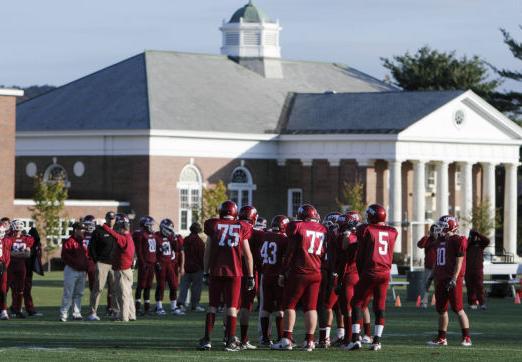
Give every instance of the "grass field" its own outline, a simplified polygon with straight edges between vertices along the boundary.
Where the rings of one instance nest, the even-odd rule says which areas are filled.
[[[378,352],[361,351],[348,352],[335,348],[308,353],[296,350],[289,352],[262,350],[227,353],[220,351],[219,342],[222,336],[220,324],[216,323],[214,338],[216,349],[209,352],[202,352],[195,349],[198,340],[202,335],[204,323],[204,313],[193,313],[183,317],[149,317],[128,323],[104,321],[96,322],[58,322],[58,309],[62,293],[62,272],[54,272],[42,277],[36,276],[33,294],[38,308],[46,316],[21,320],[1,321],[0,326],[0,361],[45,360],[66,360],[70,361],[97,360],[132,360],[229,361],[269,361],[273,360],[300,361],[372,360],[405,361],[522,361],[522,305],[514,305],[511,299],[490,299],[488,311],[469,311],[474,347],[467,349],[460,347],[460,331],[455,317],[451,316],[448,347],[436,349],[425,347],[425,342],[434,336],[436,329],[436,314],[433,309],[423,310],[415,308],[414,303],[403,303],[403,308],[388,307],[386,325],[383,338],[383,349]],[[302,340],[302,326],[299,322],[295,334],[298,340]],[[252,340],[256,341],[256,325],[253,326]],[[87,290],[83,302],[87,304]]]

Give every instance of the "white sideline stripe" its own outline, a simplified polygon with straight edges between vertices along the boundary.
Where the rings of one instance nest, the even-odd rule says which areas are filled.
[[[130,203],[126,201],[106,200],[77,200],[71,199],[64,202],[65,206],[76,207],[84,207],[88,206],[97,207],[126,207],[130,205]],[[35,204],[34,200],[30,199],[15,199],[12,205],[19,206],[34,206]]]

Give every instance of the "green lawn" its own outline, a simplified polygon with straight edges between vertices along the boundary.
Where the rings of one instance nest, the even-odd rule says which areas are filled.
[[[403,308],[389,306],[383,340],[383,349],[378,352],[361,351],[349,352],[334,348],[309,353],[298,351],[286,352],[263,350],[229,353],[219,351],[219,347],[209,352],[200,352],[194,348],[202,334],[204,323],[204,313],[193,313],[184,317],[150,317],[126,324],[106,321],[94,322],[58,322],[58,308],[62,295],[61,283],[62,273],[56,272],[35,279],[34,296],[39,310],[45,313],[44,317],[0,322],[0,361],[23,360],[150,360],[217,361],[221,360],[238,361],[267,361],[276,360],[299,361],[347,360],[428,361],[522,361],[522,305],[514,305],[511,298],[503,300],[493,299],[489,301],[489,310],[469,312],[474,346],[469,349],[460,348],[460,332],[455,317],[451,317],[448,347],[437,349],[425,347],[425,342],[433,336],[436,330],[436,314],[433,309],[423,310],[415,308],[414,303],[404,303],[406,291],[402,291]],[[215,330],[215,346],[219,346],[222,330],[218,321]],[[300,323],[295,332],[297,339],[302,340],[302,328]],[[88,292],[85,293],[84,304],[88,299]],[[252,336],[256,334],[254,324]]]

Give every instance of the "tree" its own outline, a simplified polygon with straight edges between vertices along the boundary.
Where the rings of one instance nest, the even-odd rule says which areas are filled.
[[[360,182],[356,182],[352,183],[344,182],[344,186],[342,190],[343,198],[343,202],[338,199],[337,202],[340,211],[344,211],[345,206],[348,206],[349,210],[353,210],[357,211],[362,215],[366,209],[366,205],[364,199],[364,185]]]
[[[518,120],[522,114],[522,93],[513,91],[503,93],[497,91],[492,95],[493,99],[492,103],[501,111]],[[505,29],[501,28],[500,30],[503,36],[504,43],[508,46],[515,59],[522,60],[522,43],[515,40]],[[518,70],[514,71],[505,69],[498,69],[494,66],[490,65],[499,75],[505,78],[513,80],[518,82],[522,81],[522,71]],[[522,25],[518,27],[522,29]]]
[[[457,58],[455,52],[440,52],[424,46],[413,55],[407,52],[403,55],[393,56],[392,59],[382,58],[383,66],[389,70],[393,79],[393,83],[405,90],[413,91],[418,90],[465,90],[470,89],[487,99],[497,86],[501,84],[501,80],[495,79],[491,80],[488,73],[488,67],[486,63],[477,56],[469,58],[465,56]]]
[[[36,176],[34,184],[34,192],[33,199],[36,205],[29,210],[32,212],[32,217],[35,221],[35,226],[40,234],[48,265],[50,269],[50,253],[57,248],[59,244],[62,227],[62,214],[64,207],[64,203],[68,196],[68,192],[64,180],[46,181],[40,176]]]
[[[484,235],[488,235],[491,230],[495,228],[496,225],[499,225],[499,218],[496,211],[495,214],[495,218],[491,219],[489,212],[490,210],[491,204],[489,200],[485,199],[472,208],[470,215],[463,217],[464,225],[468,225],[475,230]]]
[[[204,221],[210,218],[217,216],[217,211],[219,207],[222,203],[228,199],[227,190],[225,185],[223,181],[219,180],[214,187],[210,188],[204,188],[203,191],[202,203],[201,214],[201,220]]]

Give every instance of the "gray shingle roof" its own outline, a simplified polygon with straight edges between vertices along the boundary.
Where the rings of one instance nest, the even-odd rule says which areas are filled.
[[[465,92],[463,91],[419,91],[417,92],[391,92],[369,93],[305,94],[295,94],[286,118],[283,119],[279,127],[281,133],[292,134],[321,133],[368,133],[391,134],[398,133],[430,113]]]
[[[18,105],[17,131],[95,129],[157,129],[262,133],[275,130],[289,92],[320,93],[330,89],[339,92],[377,92],[393,90],[391,86],[354,69],[339,64],[282,60],[284,79],[267,79],[223,56],[157,51],[147,51]]]

